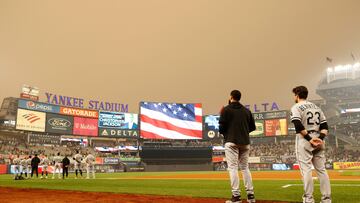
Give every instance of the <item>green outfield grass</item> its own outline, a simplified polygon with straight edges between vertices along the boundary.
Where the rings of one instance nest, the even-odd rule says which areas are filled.
[[[60,179],[35,179],[20,181],[13,181],[11,175],[0,175],[0,186],[28,188],[41,188],[46,189],[69,190],[90,191],[103,192],[143,194],[167,195],[200,197],[204,197],[227,198],[231,196],[229,182],[228,180],[181,179],[156,179],[157,175],[158,176],[181,174],[208,174],[225,173],[223,172],[166,172],[168,173],[158,172],[154,173],[150,172],[143,172],[139,173],[125,173],[103,174],[97,174],[97,179],[75,179],[72,173],[69,179],[64,180]],[[302,185],[300,180],[254,180],[255,193],[257,199],[268,200],[278,200],[294,202],[300,202],[302,193]],[[356,180],[346,181],[331,180],[332,185],[333,199],[334,203],[342,202],[353,203],[360,202],[360,179]],[[320,200],[319,182],[315,181],[315,193],[316,203]],[[137,179],[145,176],[147,177],[151,176],[155,179]],[[354,175],[358,175],[358,171],[353,171]],[[345,175],[352,175],[350,172]],[[241,194],[246,194],[243,190]]]
[[[347,176],[360,176],[360,171],[356,171],[355,169],[355,171],[349,170],[347,171],[342,171],[342,175]]]

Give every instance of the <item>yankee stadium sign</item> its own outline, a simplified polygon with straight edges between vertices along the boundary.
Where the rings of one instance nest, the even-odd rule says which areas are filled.
[[[115,103],[92,100],[86,101],[86,100],[82,98],[72,97],[54,94],[46,92],[45,91],[46,101],[47,103],[52,104],[63,106],[73,107],[78,108],[86,108],[88,109],[99,110],[117,112],[128,112],[128,104]]]

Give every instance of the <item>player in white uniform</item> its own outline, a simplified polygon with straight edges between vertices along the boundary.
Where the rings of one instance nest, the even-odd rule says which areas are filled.
[[[293,93],[295,94],[295,100],[296,104],[291,108],[291,120],[294,124],[296,131],[296,144],[295,148],[296,152],[296,156],[299,163],[304,186],[303,203],[314,203],[313,193],[314,187],[312,176],[312,166],[314,167],[320,182],[320,190],[322,194],[321,203],[331,203],[331,190],[329,178],[325,168],[325,148],[323,139],[328,135],[328,127],[326,119],[321,109],[314,104],[306,100],[308,95],[308,91],[306,87],[302,86],[298,86],[293,89]]]
[[[95,179],[95,158],[92,154],[88,154],[84,160],[86,164],[87,172],[87,177],[85,178],[89,179],[90,170],[92,173],[92,178]]]
[[[63,159],[60,155],[60,153],[58,153],[57,156],[53,157],[54,165],[52,180],[53,179],[55,178],[55,174],[56,172],[58,173],[58,177],[59,179],[61,178],[61,174],[62,160]]]
[[[26,159],[27,169],[27,173],[29,174],[28,178],[30,178],[30,176],[32,169],[31,164],[32,156],[31,155]]]
[[[25,178],[27,178],[27,173],[28,175],[27,170],[28,166],[27,165],[27,160],[25,156],[23,159],[22,158],[20,162],[21,168],[21,172],[20,176],[22,176],[22,174],[25,174]]]
[[[78,175],[78,170],[80,173],[81,178],[82,176],[82,172],[81,163],[83,159],[83,156],[78,152],[80,151],[76,151],[76,153],[73,158],[74,161],[75,159],[74,167],[76,176],[75,179],[77,179]]]
[[[40,164],[42,168],[42,172],[41,179],[46,178],[47,180],[48,176],[48,167],[50,163],[50,160],[44,155],[42,159],[41,158],[41,162]],[[44,178],[44,171],[45,173],[46,176]]]
[[[21,172],[20,170],[21,166],[20,164],[21,160],[19,157],[19,155],[17,155],[16,158],[13,159],[14,171],[14,179],[17,179],[18,176],[20,176]]]

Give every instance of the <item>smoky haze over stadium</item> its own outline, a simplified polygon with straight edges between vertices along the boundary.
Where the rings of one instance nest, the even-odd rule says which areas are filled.
[[[5,0],[0,2],[0,68],[1,72],[0,101],[9,96],[18,97],[22,83],[40,87],[41,102],[45,100],[44,91],[77,97],[129,104],[129,112],[138,112],[138,101],[202,102],[205,114],[217,113],[226,100],[231,89],[237,88],[242,90],[245,104],[260,104],[264,102],[277,102],[281,109],[288,109],[293,102],[291,88],[296,85],[303,84],[309,87],[313,99],[319,98],[314,92],[328,64],[324,58],[331,57],[334,65],[352,62],[351,52],[360,59],[360,28],[357,24],[360,14],[358,10],[360,4],[359,0],[337,1],[258,1],[220,2],[198,1],[105,1],[17,1]]]

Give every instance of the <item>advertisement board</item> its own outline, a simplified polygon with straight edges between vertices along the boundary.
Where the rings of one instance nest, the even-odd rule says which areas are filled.
[[[23,130],[41,132],[45,132],[46,114],[46,113],[28,110],[22,109],[18,109],[17,113],[16,128],[18,130]]]
[[[18,106],[19,108],[31,110],[45,112],[55,113],[59,113],[60,111],[60,106],[57,106],[49,104],[38,102],[28,100],[20,99],[18,101]]]
[[[214,163],[221,162],[225,161],[225,157],[223,156],[213,156],[212,159],[213,164]]]
[[[291,170],[292,168],[293,167],[289,164],[285,164],[281,163],[282,164],[278,163],[280,164],[272,164],[272,170],[284,171],[285,170]]]
[[[104,158],[103,163],[106,164],[118,164],[120,162],[118,158],[114,158],[106,157],[108,158]]]
[[[265,120],[265,136],[275,136],[286,135],[288,134],[287,119],[273,119],[271,120]]]
[[[253,115],[254,119],[257,120],[263,120],[274,119],[283,118],[287,118],[288,113],[286,112],[288,111],[273,111],[269,112],[255,113],[253,113]]]
[[[109,128],[126,129],[137,130],[138,128],[138,114],[125,113],[105,112],[99,112],[99,127],[104,128]]]
[[[261,163],[261,161],[260,157],[249,157],[248,159],[248,163]]]
[[[208,116],[204,116],[204,129],[207,130],[219,131],[219,120],[220,116],[218,115],[206,115]]]
[[[20,96],[20,98],[29,99],[29,100],[38,101],[39,99],[39,97],[37,96],[32,95],[24,93],[21,93]]]
[[[81,109],[65,107],[60,107],[60,114],[67,115],[69,115],[79,117],[97,118],[98,118],[98,111],[93,110]]]
[[[272,163],[276,162],[276,157],[274,156],[261,156],[260,158],[260,162],[263,163]]]
[[[132,166],[134,165],[132,165],[128,166],[130,165],[126,166],[126,171],[131,172],[140,172],[145,171],[145,166],[137,165]]]
[[[110,128],[99,128],[99,136],[106,137],[115,137],[132,138],[138,138],[139,134],[138,130],[126,130]]]
[[[98,119],[87,118],[81,117],[74,117],[74,121],[73,132],[74,135],[95,136],[99,135],[98,134]]]
[[[249,169],[252,170],[271,170],[272,168],[271,164],[267,163],[249,163]]]
[[[57,135],[53,135],[37,133],[29,133],[28,136],[29,136],[28,139],[29,143],[34,144],[41,144],[56,145],[60,145],[61,143],[60,139],[61,137]]]
[[[8,166],[9,165],[1,164],[0,164],[0,174],[7,174],[8,170],[7,172]]]
[[[203,132],[203,139],[207,140],[214,139],[223,139],[223,137],[219,132],[219,120],[220,116],[218,115],[207,115],[203,117],[203,125],[204,123]]]
[[[341,170],[348,169],[360,169],[360,162],[334,162],[333,164],[333,168],[336,170],[343,169]]]
[[[73,123],[74,121],[72,116],[68,116],[57,114],[47,113],[46,118],[46,132],[53,133],[68,134],[72,134],[73,130]]]
[[[95,160],[95,164],[104,164],[104,158],[98,157],[96,157]]]
[[[250,136],[253,137],[259,137],[264,136],[264,121],[262,120],[255,120],[256,130],[250,133]]]
[[[253,117],[255,121],[256,130],[250,133],[251,138],[252,137],[275,136],[288,135],[288,125],[287,121],[288,113],[287,111],[274,111],[270,112],[253,113]],[[224,138],[219,132],[219,121],[220,115],[206,115],[203,119],[203,125],[204,123],[203,132],[203,139],[209,139]]]

